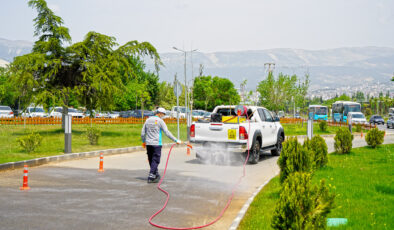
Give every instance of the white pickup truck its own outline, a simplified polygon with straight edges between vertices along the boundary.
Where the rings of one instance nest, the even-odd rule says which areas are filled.
[[[208,149],[213,145],[220,145],[230,152],[238,152],[246,155],[248,150],[248,139],[249,143],[250,154],[248,162],[251,164],[255,164],[259,162],[261,151],[270,150],[272,155],[280,155],[282,148],[282,143],[285,138],[284,130],[279,121],[278,117],[271,115],[273,114],[264,107],[252,106],[241,106],[244,111],[240,117],[238,112],[239,106],[226,106],[222,105],[215,108],[212,114],[210,121],[201,121],[192,123],[190,130],[190,141],[196,148],[196,152],[197,158],[205,158],[206,154],[201,154],[204,150],[204,148]]]

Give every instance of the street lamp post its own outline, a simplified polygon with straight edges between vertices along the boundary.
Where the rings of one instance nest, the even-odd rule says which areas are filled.
[[[193,50],[187,51],[180,49],[176,48],[178,47],[173,47],[173,49],[184,53],[184,68],[185,86],[185,104],[186,110],[185,114],[187,119],[187,139],[189,142],[190,138],[190,128],[191,124],[189,116],[190,114],[188,110],[188,100],[187,102],[188,94],[187,80],[186,71],[186,58],[187,52],[191,52],[190,53],[197,51],[197,49]]]

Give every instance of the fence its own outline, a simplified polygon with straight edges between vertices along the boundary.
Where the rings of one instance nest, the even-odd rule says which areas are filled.
[[[304,122],[308,122],[307,121],[306,119],[296,118],[281,118],[280,121],[280,123],[285,124],[296,124]],[[342,126],[346,127],[349,125],[345,122],[335,122],[331,120],[328,120],[326,121],[328,126]],[[364,129],[368,130],[372,128],[376,128],[376,125],[368,124],[361,124],[361,127]],[[321,120],[317,120],[316,122],[322,122]],[[356,124],[353,124],[353,126],[356,126]]]
[[[0,124],[3,125],[49,125],[62,124],[62,118],[52,117],[43,118],[39,117],[27,118],[19,117],[14,118],[0,118]],[[141,119],[143,118],[132,118],[134,117],[126,118],[94,118],[86,117],[84,118],[73,118],[72,121],[73,124],[140,124],[144,123],[147,118]],[[167,118],[163,120],[168,124],[176,124],[178,119],[174,118]],[[185,124],[187,119],[179,119],[179,123]]]

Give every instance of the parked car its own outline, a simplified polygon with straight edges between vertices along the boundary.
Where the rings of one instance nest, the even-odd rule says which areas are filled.
[[[205,120],[209,120],[211,117],[212,112],[211,114],[211,112],[207,112],[205,113],[204,114],[203,119]]]
[[[371,116],[371,117],[369,121],[370,124],[379,124],[377,125],[382,124],[384,125],[385,122],[383,118],[379,115],[375,115]]]
[[[28,118],[35,117],[47,117],[48,115],[49,114],[45,113],[44,109],[41,107],[27,107],[25,111],[22,113],[22,117],[30,117]]]
[[[279,111],[277,115],[279,118],[284,118],[285,116],[285,112],[283,111]]]
[[[56,107],[52,108],[53,107],[49,108],[49,117],[54,117],[61,118],[63,113],[63,107]],[[85,117],[85,116],[82,111],[72,108],[68,108],[68,115],[69,115],[75,118],[81,118]]]
[[[107,113],[108,118],[118,118],[120,116],[120,112],[116,111],[112,111]]]
[[[389,117],[394,116],[394,108],[389,108]]]
[[[49,117],[55,117],[60,118],[62,117],[62,113],[63,109],[62,107],[50,107],[49,110]]]
[[[301,117],[299,113],[296,113],[295,116],[296,119],[301,119]]]
[[[171,110],[171,116],[175,118],[177,118],[177,113],[179,110],[179,118],[185,118],[186,116],[186,107],[180,106],[173,106]]]
[[[192,112],[192,116],[193,118],[202,119],[204,118],[204,114],[207,112],[203,110],[193,110]]]
[[[386,125],[387,123],[387,128],[394,128],[394,116],[392,116],[387,120]]]
[[[132,114],[132,117],[137,118],[142,118],[142,114],[143,116],[144,117],[148,117],[156,115],[154,113],[154,112],[146,110],[134,110]],[[142,113],[143,111],[143,115]]]
[[[129,110],[130,111],[122,111],[119,113],[119,117],[124,118],[128,118],[132,117],[132,115],[133,111]]]
[[[0,118],[14,118],[14,113],[10,107],[8,106],[6,106],[0,105]]]
[[[349,112],[347,116],[348,117],[347,120],[351,120],[353,124],[366,124],[368,123],[363,113],[359,112]]]
[[[68,108],[68,114],[72,116],[74,118],[81,118],[85,117],[82,111],[72,108]]]

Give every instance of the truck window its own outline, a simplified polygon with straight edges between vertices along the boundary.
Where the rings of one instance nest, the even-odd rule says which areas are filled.
[[[265,117],[264,114],[263,109],[258,109],[258,112],[260,116],[261,120],[261,121],[265,121]]]
[[[270,112],[269,111],[264,109],[264,114],[266,118],[266,120],[264,121],[271,122],[273,121],[273,119]]]
[[[237,116],[237,115],[234,109],[226,108],[220,108],[222,109],[218,109],[216,113],[221,114],[223,116]]]

